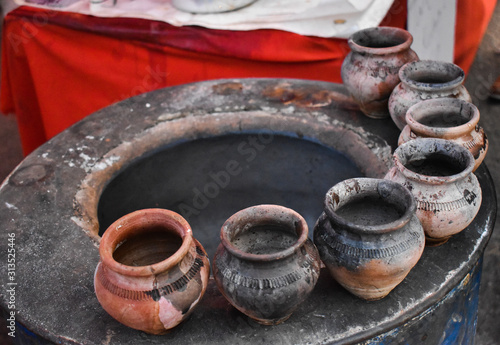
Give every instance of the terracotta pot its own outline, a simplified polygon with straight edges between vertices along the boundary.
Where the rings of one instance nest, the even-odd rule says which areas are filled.
[[[131,213],[117,220],[106,230],[101,240],[99,251],[101,259],[96,269],[94,284],[97,297],[103,308],[115,319],[129,327],[154,334],[161,334],[176,326],[186,318],[201,299],[206,289],[209,277],[210,264],[204,249],[197,240],[193,238],[192,231],[185,219],[175,212],[162,209],[146,209]]]
[[[410,33],[402,29],[390,27],[376,27],[362,30],[353,34],[348,41],[351,51],[345,58],[341,68],[341,74],[344,85],[358,104],[362,112],[371,118],[384,118],[389,117],[388,100],[393,90],[400,81],[398,74],[400,67],[409,62],[418,60],[417,54],[410,49],[413,39]]]
[[[366,178],[354,178],[338,183],[328,191],[325,198],[324,211],[317,221],[314,230],[314,241],[319,251],[322,260],[335,280],[354,295],[367,300],[376,300],[385,297],[404,279],[420,258],[424,249],[425,239],[422,227],[415,213],[416,206],[412,194],[399,184],[387,180]]]
[[[475,162],[471,153],[462,146],[449,140],[430,138],[419,138],[403,144],[396,149],[394,155],[395,166],[388,172],[385,178],[400,183],[409,189],[417,201],[417,213],[426,234],[429,245],[437,245],[446,242],[449,237],[465,229],[473,220],[480,208],[482,197],[480,185],[476,177],[472,172]]]
[[[205,14],[210,13],[219,13],[233,11],[240,9],[249,5],[257,0],[226,0],[222,1],[218,0],[172,0],[172,5],[179,10],[186,12],[195,13]]]
[[[221,230],[221,243],[218,248],[213,261],[213,274],[219,290],[233,306],[259,323],[267,325],[277,324],[287,319],[312,291],[318,279],[320,271],[320,259],[316,248],[308,236],[308,227],[302,216],[290,209],[275,205],[260,205],[241,210],[229,218],[224,224]]]
[[[402,81],[393,90],[389,100],[389,111],[394,122],[402,130],[406,124],[405,118],[407,110],[413,105],[423,100],[439,98],[452,98],[461,99],[471,103],[471,98],[467,90],[463,85],[465,75],[463,70],[458,66],[454,64],[442,61],[423,60],[411,62],[403,66],[399,72],[399,77]]]
[[[406,114],[406,125],[399,137],[399,145],[414,139],[429,137],[445,139],[453,141],[463,146],[473,154],[475,160],[474,171],[477,169],[484,159],[488,149],[488,141],[483,129],[478,124],[480,114],[476,106],[471,103],[462,100],[449,98],[427,100],[418,103],[410,107]]]

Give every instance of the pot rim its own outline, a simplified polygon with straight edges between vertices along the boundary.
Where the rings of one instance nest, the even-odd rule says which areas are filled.
[[[399,71],[399,77],[402,83],[418,90],[430,92],[435,91],[444,91],[453,89],[463,84],[465,78],[465,74],[462,68],[457,65],[450,62],[435,60],[419,60],[405,63]],[[441,83],[429,83],[418,81],[412,78],[412,73],[418,68],[435,74],[440,72],[439,67],[446,68],[456,75],[456,77],[449,81]]]
[[[306,221],[300,214],[293,210],[284,206],[269,204],[263,204],[246,208],[237,212],[227,219],[223,225],[220,234],[221,244],[233,255],[244,260],[266,262],[280,260],[288,257],[292,255],[304,245],[308,238],[308,227]],[[291,217],[298,237],[294,244],[283,250],[269,254],[254,254],[246,252],[236,247],[231,240],[232,234],[236,231],[245,231],[254,227],[264,225],[271,225],[290,226],[285,219],[280,223],[279,215]]]
[[[180,262],[188,252],[193,242],[192,230],[187,221],[180,215],[175,212],[165,209],[153,208],[151,209],[141,209],[128,214],[120,218],[110,225],[104,233],[100,242],[99,251],[102,264],[115,272],[128,276],[147,276],[160,273]],[[177,251],[167,258],[154,264],[142,266],[131,266],[120,263],[113,258],[113,254],[117,247],[128,238],[152,226],[162,226],[166,231],[174,232],[182,238],[182,243]]]
[[[395,151],[393,155],[393,160],[396,167],[406,178],[427,184],[439,185],[447,183],[451,183],[466,178],[473,171],[475,164],[475,160],[471,152],[461,145],[453,141],[436,138],[416,138],[400,145]],[[439,147],[443,148],[447,146],[451,146],[466,157],[466,167],[460,172],[456,174],[447,176],[431,176],[417,173],[405,167],[406,160],[403,154],[407,151],[420,151],[424,154],[429,154],[439,152],[439,151],[435,151],[430,152],[427,148],[425,152],[421,149],[424,145],[428,145],[430,143],[433,145],[435,150]]]
[[[329,189],[325,196],[324,203],[324,210],[328,218],[334,221],[335,223],[348,228],[353,231],[362,234],[369,234],[373,235],[391,232],[399,229],[406,225],[412,218],[415,214],[416,210],[416,202],[412,194],[407,188],[400,184],[391,180],[371,178],[351,178],[338,183]],[[368,194],[373,195],[373,191],[380,193],[380,188],[385,188],[385,185],[391,185],[391,188],[395,188],[399,191],[395,194],[397,197],[402,196],[401,201],[406,203],[406,208],[403,214],[397,220],[383,224],[377,225],[362,225],[347,220],[336,213],[336,206],[333,202],[335,193],[338,197],[338,190],[347,188],[347,185],[352,183],[354,185],[363,185],[360,190],[361,193],[356,193],[357,195]],[[356,190],[356,187],[349,190]]]
[[[480,115],[478,108],[474,104],[460,99],[445,98],[426,100],[412,105],[408,110],[405,117],[407,125],[410,127],[413,132],[426,136],[443,138],[443,139],[459,137],[470,133],[475,128],[479,121]],[[429,115],[435,114],[449,109],[453,106],[453,114],[462,115],[465,111],[468,115],[472,115],[466,123],[452,127],[434,127],[422,124],[419,120]]]
[[[394,27],[381,26],[379,27],[373,27],[360,30],[351,35],[348,40],[348,44],[352,51],[359,53],[377,55],[381,55],[394,54],[409,49],[413,41],[412,35],[407,31],[403,29]],[[368,37],[373,36],[389,36],[394,39],[399,39],[401,43],[386,47],[371,47],[360,44],[359,39],[364,35]]]

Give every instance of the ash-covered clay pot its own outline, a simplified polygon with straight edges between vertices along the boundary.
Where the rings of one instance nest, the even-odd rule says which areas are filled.
[[[416,207],[414,199],[410,192],[399,184],[388,180],[367,178],[354,178],[338,183],[328,191],[325,198],[324,211],[319,218],[314,229],[314,241],[319,251],[321,259],[335,280],[351,293],[365,300],[379,300],[391,292],[407,275],[421,257],[425,244],[425,236],[421,225],[415,214]]]
[[[210,265],[205,250],[193,236],[191,228],[184,218],[172,211],[161,209],[145,209],[128,214],[114,222],[105,232],[101,240],[99,251],[101,259],[96,269],[94,282],[96,295],[103,308],[116,320],[129,327],[153,334],[161,334],[176,326],[188,317],[204,294],[209,279]]]
[[[220,291],[233,306],[251,318],[264,325],[274,325],[287,320],[299,304],[303,302],[312,291],[318,279],[320,271],[320,259],[316,248],[308,236],[308,227],[303,217],[293,210],[277,205],[258,205],[241,210],[230,217],[224,224],[221,230],[221,243],[216,252],[213,262],[213,276]]]
[[[464,229],[472,222],[479,210],[482,198],[481,188],[476,177],[472,172],[475,164],[474,158],[470,152],[462,146],[452,141],[432,138],[419,138],[403,144],[396,149],[393,157],[395,165],[384,178],[400,183],[411,191],[417,202],[417,215],[421,222],[426,234],[428,245],[438,245],[444,243],[453,235],[458,233]]]
[[[479,167],[487,153],[488,147],[488,141],[483,128],[479,126],[478,122],[480,118],[479,110],[471,103],[462,100],[450,98],[437,99],[422,101],[410,107],[406,114],[406,125],[399,137],[399,145],[414,139],[427,137],[444,139],[453,141],[463,146],[473,154],[475,161],[473,172]]]
[[[393,90],[388,103],[389,111],[392,119],[399,129],[402,130],[406,124],[405,116],[408,109],[413,105],[423,100],[441,98],[453,98],[471,102],[471,97],[463,84],[465,76],[464,71],[458,66],[452,63],[442,61],[426,60],[409,62],[402,67],[399,72],[399,77],[401,81]]]
[[[172,5],[176,8],[181,11],[193,13],[203,14],[216,13],[220,13],[238,10],[251,4],[257,0],[223,0],[225,1],[217,0],[172,0]]]
[[[413,39],[410,33],[402,29],[391,27],[375,27],[358,31],[351,36],[348,41],[351,51],[344,60],[341,69],[341,76],[345,86],[364,114],[373,118],[384,118],[389,117],[388,100],[393,90],[400,82],[398,73],[401,66],[409,62],[418,60],[417,54],[410,48]]]

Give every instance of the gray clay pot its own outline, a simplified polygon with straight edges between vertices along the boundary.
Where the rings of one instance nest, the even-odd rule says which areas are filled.
[[[229,218],[224,224],[221,230],[221,243],[218,248],[213,261],[213,276],[220,291],[231,304],[243,313],[262,324],[271,325],[284,322],[312,291],[318,279],[320,271],[320,259],[316,248],[308,236],[308,227],[302,216],[290,209],[276,205],[260,205],[241,210]]]

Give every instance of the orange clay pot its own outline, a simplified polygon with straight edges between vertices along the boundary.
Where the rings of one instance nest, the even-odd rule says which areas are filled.
[[[106,231],[101,240],[99,249],[101,260],[96,269],[94,284],[97,297],[101,305],[113,318],[129,327],[153,334],[161,334],[181,323],[193,310],[204,294],[209,279],[210,265],[204,249],[197,240],[193,238],[192,231],[185,219],[175,212],[162,209],[146,209],[131,213],[115,221]]]

